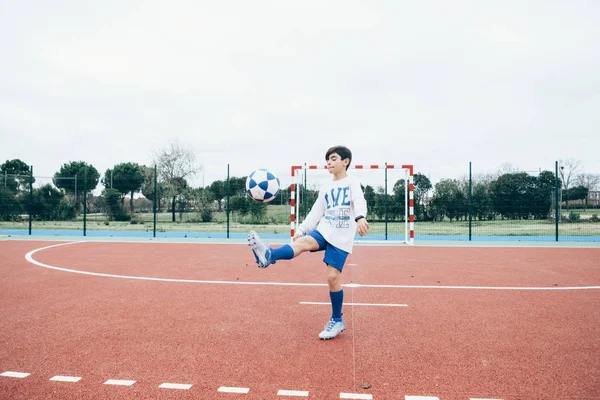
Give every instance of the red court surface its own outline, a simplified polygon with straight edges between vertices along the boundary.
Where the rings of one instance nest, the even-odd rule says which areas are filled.
[[[600,399],[600,249],[564,248],[388,247],[358,246],[349,258],[342,276],[345,293],[344,319],[348,328],[336,340],[322,341],[317,337],[331,313],[321,254],[304,254],[293,261],[280,261],[266,269],[257,269],[247,245],[89,242],[73,243],[0,240],[0,399],[408,399],[412,400],[493,399]],[[111,380],[126,381],[127,385],[110,385]]]

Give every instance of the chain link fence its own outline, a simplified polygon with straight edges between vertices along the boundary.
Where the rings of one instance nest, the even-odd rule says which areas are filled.
[[[284,184],[275,200],[267,204],[255,202],[247,196],[245,188],[246,176],[230,176],[228,164],[222,179],[201,187],[191,187],[185,179],[163,179],[156,168],[144,168],[142,175],[131,177],[120,175],[91,176],[85,168],[73,176],[42,177],[31,174],[12,174],[0,171],[0,234],[13,235],[127,236],[209,238],[243,238],[251,228],[267,238],[290,238],[290,187]],[[442,179],[434,183],[418,171],[414,176],[415,240],[441,240],[600,241],[600,192],[598,175],[588,174],[591,179],[566,185],[558,163],[534,172],[513,171],[494,174],[478,174],[469,163],[463,176]],[[403,240],[405,233],[405,181],[403,176],[384,176],[383,172],[378,175],[360,176],[369,210],[367,217],[371,227],[369,235],[356,240]],[[295,194],[300,203],[299,215],[301,219],[308,213],[317,195],[320,176],[314,179],[297,183]]]

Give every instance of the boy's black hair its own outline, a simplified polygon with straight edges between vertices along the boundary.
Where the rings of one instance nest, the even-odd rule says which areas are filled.
[[[330,148],[327,152],[325,156],[325,160],[327,161],[330,155],[334,153],[338,154],[342,160],[348,159],[350,160],[347,166],[346,165],[346,170],[347,170],[351,163],[352,159],[352,152],[347,147],[343,146],[335,146]]]

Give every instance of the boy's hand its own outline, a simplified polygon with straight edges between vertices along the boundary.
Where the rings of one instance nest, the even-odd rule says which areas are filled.
[[[294,236],[293,235],[293,240],[295,243],[295,241],[303,236],[300,232],[296,232]]]
[[[360,236],[365,236],[367,233],[369,229],[369,225],[366,219],[367,218],[362,218],[358,220],[357,224],[358,228],[358,232]]]

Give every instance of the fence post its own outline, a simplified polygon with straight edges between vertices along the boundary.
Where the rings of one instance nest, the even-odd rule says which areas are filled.
[[[473,240],[472,239],[472,162],[469,162],[469,183],[468,204],[468,209],[469,229],[469,241]]]
[[[157,188],[157,166],[155,163],[154,170],[154,179],[153,186],[154,184],[154,188],[153,215],[153,237],[156,237],[157,212],[157,201],[158,197]]]
[[[558,243],[559,237],[559,184],[558,165],[558,161],[555,161],[555,241],[557,241]]]
[[[388,172],[386,167],[385,169],[385,173],[384,192],[384,200],[385,220],[385,237],[387,241],[388,235],[388,217],[387,196],[388,176]],[[386,164],[387,166],[387,161]]]
[[[226,208],[227,224],[227,238],[231,237],[230,236],[230,166],[231,165],[227,164],[227,204]]]
[[[84,169],[84,183],[83,204],[83,236],[86,236],[86,230],[87,210],[87,164]]]
[[[32,219],[33,197],[33,166],[30,166],[30,170],[29,191],[29,210],[28,215],[29,213],[28,224],[28,231],[29,235],[32,235]]]

